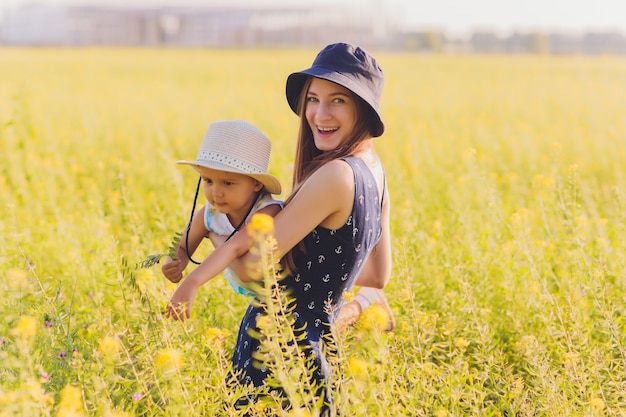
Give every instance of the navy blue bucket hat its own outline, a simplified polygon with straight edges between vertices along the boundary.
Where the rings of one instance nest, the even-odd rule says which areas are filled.
[[[333,82],[348,89],[365,101],[373,109],[376,119],[372,125],[372,136],[377,137],[384,133],[384,125],[381,118],[379,106],[384,80],[383,72],[374,58],[362,49],[345,43],[336,43],[327,46],[317,55],[310,68],[290,74],[287,79],[286,86],[286,92],[287,100],[292,110],[297,114],[300,95],[308,77],[311,76]]]

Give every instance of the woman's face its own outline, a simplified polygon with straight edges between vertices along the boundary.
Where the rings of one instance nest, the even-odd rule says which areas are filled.
[[[348,89],[331,82],[314,77],[307,92],[305,116],[313,135],[315,146],[321,151],[327,151],[334,150],[347,140],[355,128],[357,117],[357,104],[353,96]]]

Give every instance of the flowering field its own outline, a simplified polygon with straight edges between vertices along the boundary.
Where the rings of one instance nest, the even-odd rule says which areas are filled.
[[[611,57],[433,56],[375,53],[387,76],[382,105],[387,131],[377,142],[391,189],[394,275],[386,290],[398,325],[391,334],[381,333],[371,315],[341,337],[343,355],[337,359],[337,403],[345,416],[626,416],[626,60]],[[196,179],[192,170],[174,164],[177,159],[193,157],[209,122],[238,117],[255,123],[274,140],[271,170],[289,190],[297,122],[284,99],[284,81],[290,72],[308,67],[316,51],[245,51],[94,49],[0,49],[0,416],[146,416],[237,415],[232,404],[237,395],[224,383],[238,325],[247,303],[220,276],[200,289],[191,320],[178,324],[162,318],[164,306],[175,287],[162,277],[158,268],[137,269],[135,265],[151,253],[164,252],[189,215]],[[315,415],[315,410],[293,408],[289,415]],[[260,404],[253,415],[274,415]]]

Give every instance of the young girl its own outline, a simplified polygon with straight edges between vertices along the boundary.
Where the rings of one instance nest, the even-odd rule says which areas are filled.
[[[256,126],[241,120],[228,120],[212,123],[208,128],[195,161],[178,161],[178,163],[190,165],[201,174],[206,205],[192,215],[188,228],[183,233],[177,249],[176,260],[167,257],[162,267],[162,271],[166,278],[175,283],[181,280],[185,269],[193,254],[203,239],[209,235],[213,243],[217,246],[225,241],[250,220],[253,213],[263,213],[273,216],[282,208],[282,202],[273,198],[271,194],[279,194],[282,186],[275,177],[267,173],[271,149],[271,141]],[[236,293],[251,296],[255,294],[250,283],[243,282],[238,276],[249,274],[242,262],[234,261],[223,273]]]
[[[384,126],[378,109],[383,83],[383,74],[375,59],[360,48],[339,42],[328,46],[318,54],[310,68],[290,75],[287,80],[286,89],[288,104],[301,119],[294,167],[293,190],[284,207],[274,218],[274,236],[280,253],[285,254],[282,263],[289,274],[279,282],[293,300],[293,331],[305,346],[303,350],[314,363],[314,385],[320,388],[319,395],[325,396],[326,366],[323,347],[326,338],[332,338],[332,326],[342,301],[342,294],[356,285],[382,289],[387,284],[391,271],[391,250],[389,220],[389,198],[381,162],[374,148],[374,138],[383,134]],[[255,241],[244,228],[214,251],[189,275],[173,295],[167,311],[170,317],[185,318],[200,286],[222,271],[235,259],[247,253]],[[242,320],[233,355],[233,368],[241,383],[263,386],[271,370],[252,356],[260,348],[260,341],[252,335],[260,333],[255,319],[264,312],[263,303],[258,300],[250,304]]]

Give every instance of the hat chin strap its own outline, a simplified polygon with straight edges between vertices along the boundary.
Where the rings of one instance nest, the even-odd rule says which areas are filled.
[[[189,252],[189,247],[188,242],[191,225],[193,219],[193,215],[195,211],[197,199],[199,192],[200,185],[203,177],[199,177],[197,184],[196,189],[189,220],[185,233],[185,248],[186,254],[190,262],[197,265],[201,263],[192,259],[191,255]],[[261,195],[263,188],[257,192],[254,200],[250,206],[247,212],[240,222],[235,228],[231,234],[227,237],[226,241],[228,241],[231,237],[235,235],[243,225],[255,206]]]
[[[252,211],[257,202],[258,201],[261,194],[261,190],[256,192],[256,195],[254,200],[250,206],[245,216],[244,216],[239,224],[227,238],[225,242],[229,240],[235,233],[239,231],[239,230],[246,220]]]

